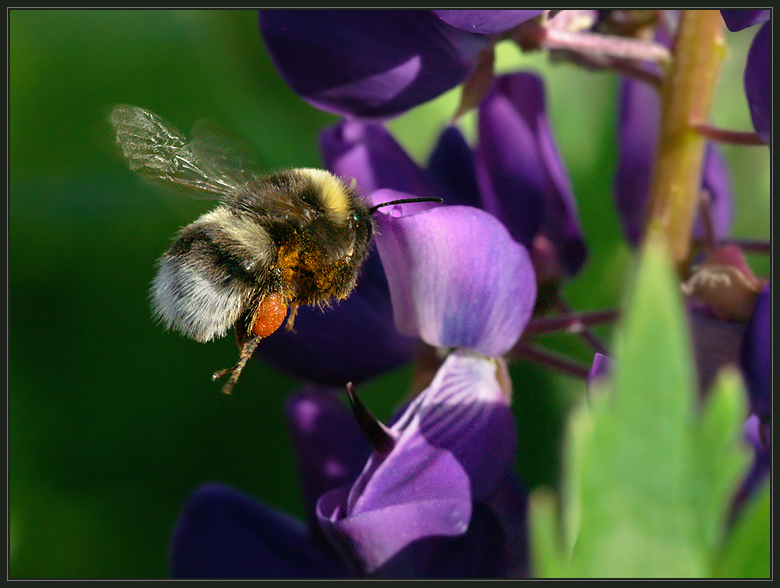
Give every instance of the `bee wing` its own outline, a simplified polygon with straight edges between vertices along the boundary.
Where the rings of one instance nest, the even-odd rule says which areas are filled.
[[[238,148],[232,146],[225,136],[220,137],[216,130],[203,124],[196,128],[196,135],[192,140],[149,110],[131,105],[117,104],[111,112],[110,120],[115,130],[118,143],[132,170],[140,173],[147,179],[157,183],[178,185],[189,189],[220,196],[230,201],[238,191],[256,176],[247,159]]]

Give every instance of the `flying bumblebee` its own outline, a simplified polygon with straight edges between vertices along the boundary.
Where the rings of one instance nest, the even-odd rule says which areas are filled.
[[[151,303],[154,316],[166,326],[202,343],[222,337],[233,327],[241,351],[236,366],[214,373],[214,380],[230,372],[222,392],[229,393],[261,339],[269,336],[284,323],[291,330],[299,305],[326,305],[332,301],[345,298],[354,290],[361,264],[367,256],[374,227],[371,215],[378,207],[408,202],[441,201],[430,198],[396,200],[369,207],[353,187],[327,171],[303,167],[265,175],[251,166],[243,152],[206,127],[196,128],[190,139],[151,112],[136,106],[121,104],[114,106],[110,116],[118,142],[130,168],[156,183],[170,184],[220,199],[220,205],[180,230],[158,262],[158,270],[151,287]]]

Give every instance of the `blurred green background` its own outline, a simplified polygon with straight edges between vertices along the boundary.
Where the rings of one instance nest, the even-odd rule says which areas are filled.
[[[269,170],[289,166],[320,166],[316,134],[336,118],[311,108],[291,92],[272,66],[260,38],[255,11],[155,11],[10,10],[9,23],[9,576],[13,578],[75,578],[166,577],[168,540],[184,500],[199,485],[212,479],[222,481],[296,516],[302,515],[296,473],[282,411],[283,399],[300,383],[255,361],[247,368],[233,396],[223,396],[209,374],[236,361],[236,346],[230,337],[205,346],[165,331],[150,319],[148,289],[156,260],[176,230],[212,206],[207,202],[160,193],[138,181],[118,157],[106,116],[114,103],[125,102],[151,109],[184,130],[199,117],[216,120],[246,140]],[[582,277],[567,288],[567,298],[580,309],[618,305],[632,256],[621,240],[609,190],[614,166],[614,76],[548,64],[542,55],[522,57],[512,48],[501,48],[498,69],[526,66],[542,73],[547,79],[551,121],[574,184],[591,255]],[[582,391],[582,383],[519,362],[513,368],[521,449],[517,464],[530,486],[556,482],[558,437],[566,409]],[[729,148],[738,207],[734,233],[755,238],[769,238],[769,156],[766,148]],[[459,97],[453,92],[390,123],[391,129],[417,159],[423,161]],[[725,68],[713,120],[731,128],[751,129],[741,82],[745,51],[752,32],[728,37],[736,43]],[[409,367],[367,383],[360,393],[380,418],[389,415],[409,378]],[[587,361],[593,353],[567,335],[547,339],[551,347]],[[750,257],[757,272],[768,276],[768,258]],[[473,132],[473,115],[464,118],[463,127]]]

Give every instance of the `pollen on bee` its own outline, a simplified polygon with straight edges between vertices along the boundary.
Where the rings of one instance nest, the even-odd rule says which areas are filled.
[[[266,298],[261,301],[255,314],[252,326],[252,332],[256,335],[265,338],[269,336],[277,330],[283,323],[287,314],[288,308],[283,298],[277,295],[273,295]]]

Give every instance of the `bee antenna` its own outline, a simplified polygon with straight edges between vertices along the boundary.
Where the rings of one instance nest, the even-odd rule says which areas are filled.
[[[393,200],[375,205],[369,209],[369,213],[372,214],[378,209],[382,207],[400,204],[410,203],[431,202],[441,203],[444,199],[437,197],[419,197],[417,198],[410,198]]]
[[[235,366],[215,372],[212,376],[212,380],[215,380],[230,372],[231,376],[223,387],[222,392],[226,394],[231,394],[233,386],[237,381],[246,363],[252,356],[257,346],[263,337],[255,335],[244,343],[241,349],[239,360]]]

